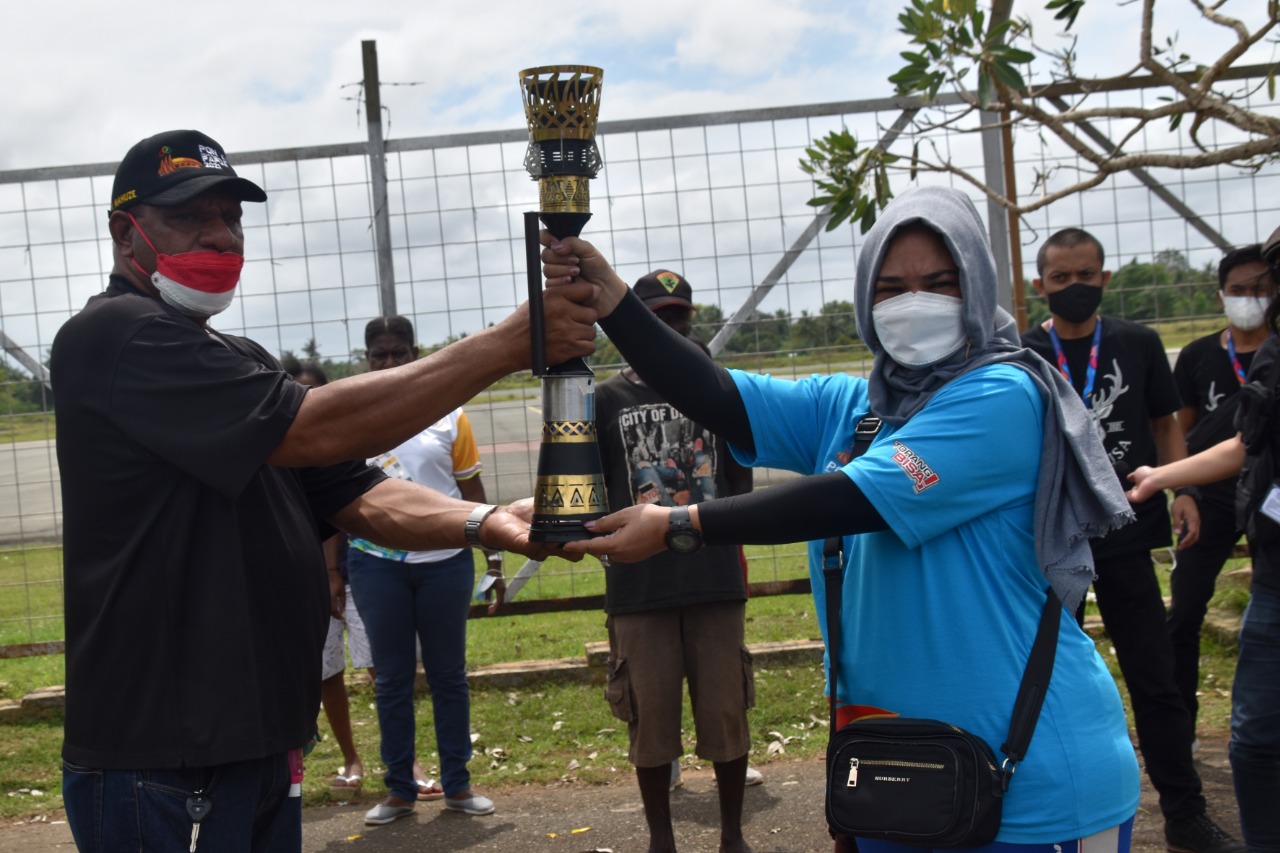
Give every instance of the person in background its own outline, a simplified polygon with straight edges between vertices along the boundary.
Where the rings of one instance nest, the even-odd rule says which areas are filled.
[[[469,689],[466,674],[466,626],[476,566],[470,549],[408,550],[385,547],[367,538],[352,538],[348,561],[352,589],[369,635],[376,672],[376,700],[388,797],[365,814],[366,825],[386,824],[413,812],[415,800],[444,798],[445,808],[473,815],[488,815],[496,810],[492,800],[471,790],[467,763],[471,757]],[[455,498],[485,503],[480,457],[467,415],[459,407],[405,442],[369,461],[390,477],[414,482]],[[377,372],[408,365],[419,357],[412,323],[399,315],[370,320],[364,332],[370,371]],[[416,639],[431,696],[441,781],[415,779],[416,736],[414,690],[417,668]],[[496,596],[501,601],[501,552],[485,549],[487,566],[497,571]]]
[[[1237,523],[1246,528],[1252,560],[1251,596],[1241,624],[1232,694],[1230,760],[1244,840],[1250,853],[1280,852],[1280,701],[1280,484],[1280,338],[1280,299],[1272,298],[1265,317],[1270,334],[1256,351],[1236,417],[1237,434],[1193,456],[1159,467],[1138,467],[1131,475],[1130,499],[1138,503],[1160,495],[1164,489],[1214,483],[1238,473]],[[1262,252],[1275,280],[1280,258],[1280,232],[1277,228],[1263,245]]]
[[[1091,640],[1071,618],[1093,575],[1087,539],[1133,517],[1080,400],[1047,363],[1019,345],[1013,319],[996,305],[996,269],[980,218],[968,198],[956,190],[930,187],[907,191],[890,202],[868,233],[858,257],[853,294],[860,335],[875,357],[868,379],[841,373],[792,381],[718,367],[646,309],[590,243],[542,234],[544,273],[551,288],[589,282],[603,330],[644,381],[685,415],[726,439],[739,462],[798,472],[801,476],[764,489],[684,507],[633,506],[589,524],[599,537],[563,545],[563,551],[633,562],[672,547],[809,541],[810,573],[823,637],[827,636],[822,570],[823,540],[840,535],[845,558],[840,655],[840,695],[832,697],[839,725],[869,715],[939,718],[975,734],[997,749],[1008,733],[1011,710],[1048,595],[1062,602],[1055,666],[1035,735],[1004,797],[1001,828],[991,851],[1067,849],[1126,851],[1139,798],[1138,769],[1117,688]],[[872,414],[884,424],[863,454],[851,457],[855,426]],[[860,853],[915,849],[858,838]]]
[[[1159,794],[1168,849],[1177,853],[1243,853],[1243,847],[1208,816],[1201,781],[1191,758],[1194,733],[1191,717],[1174,681],[1173,658],[1162,594],[1149,552],[1170,543],[1170,513],[1180,536],[1179,548],[1189,547],[1198,537],[1199,519],[1193,498],[1187,495],[1176,497],[1170,510],[1162,494],[1136,506],[1135,522],[1090,541],[1097,577],[1093,585],[1098,607],[1128,689],[1146,773]],[[1117,484],[1137,466],[1182,459],[1187,447],[1175,416],[1181,404],[1162,342],[1154,329],[1097,312],[1109,277],[1101,244],[1085,230],[1069,227],[1050,236],[1038,251],[1036,290],[1047,299],[1052,318],[1022,335],[1022,342],[1059,370],[1085,404],[1111,461]],[[1083,603],[1077,617],[1083,621]]]
[[[713,763],[717,780],[721,822],[721,851],[748,851],[741,827],[744,785],[763,782],[763,776],[747,764],[751,736],[746,713],[754,702],[754,678],[744,640],[745,588],[738,548],[718,545],[689,554],[662,553],[636,563],[605,562],[605,606],[610,647],[609,675],[605,694],[615,716],[628,724],[630,747],[649,830],[651,851],[675,850],[669,791],[680,784],[682,684],[687,677],[697,736],[697,755]],[[722,441],[669,405],[628,367],[597,386],[595,404],[606,490],[613,512],[640,502],[672,507],[752,491],[752,472],[732,460]],[[634,293],[664,323],[685,338],[691,338],[693,309],[691,285],[677,273],[660,269],[638,280]]]
[[[330,784],[332,788],[348,793],[357,793],[362,785],[364,766],[355,742],[350,717],[350,706],[345,680],[346,655],[349,649],[352,666],[367,669],[372,680],[375,674],[367,636],[349,588],[346,563],[348,545],[346,534],[339,533],[327,538],[323,544],[330,594],[330,619],[322,659],[321,705],[345,763],[339,768]],[[327,376],[319,365],[282,359],[284,370],[297,382],[308,387],[320,387],[328,384]]]
[[[222,145],[202,132],[184,129],[159,133],[134,144],[116,170],[107,222],[114,259],[109,282],[57,332],[50,355],[62,497],[66,680],[62,788],[68,823],[79,848],[89,850],[301,851],[302,748],[314,738],[320,705],[321,661],[330,608],[321,543],[339,530],[412,551],[484,545],[543,558],[550,550],[528,539],[532,500],[504,508],[458,500],[368,468],[364,460],[412,437],[501,377],[530,366],[528,307],[409,366],[309,388],[293,381],[260,344],[216,330],[209,321],[232,303],[245,261],[243,202],[265,203],[268,194],[232,169]],[[595,310],[578,303],[592,292],[584,285],[543,295],[550,362],[593,353]]]
[[[1225,314],[1228,326],[1187,344],[1179,353],[1173,373],[1183,405],[1176,414],[1191,453],[1198,453],[1235,435],[1236,406],[1256,351],[1271,333],[1264,316],[1277,288],[1257,243],[1228,252],[1218,264],[1218,302]],[[1235,475],[1213,483],[1176,490],[1176,495],[1189,494],[1196,500],[1200,517],[1200,535],[1193,545],[1177,552],[1170,580],[1171,601],[1167,623],[1172,646],[1175,682],[1195,726],[1198,709],[1200,642],[1201,629],[1219,572],[1243,533],[1235,519]]]

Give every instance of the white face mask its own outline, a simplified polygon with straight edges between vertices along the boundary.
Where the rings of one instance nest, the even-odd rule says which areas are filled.
[[[902,293],[872,307],[873,326],[881,345],[890,358],[905,367],[923,367],[937,362],[957,352],[966,342],[962,313],[962,299],[924,291]]]
[[[1246,296],[1223,296],[1224,312],[1231,325],[1244,331],[1251,331],[1257,329],[1264,323],[1267,304],[1262,300],[1256,297]]]

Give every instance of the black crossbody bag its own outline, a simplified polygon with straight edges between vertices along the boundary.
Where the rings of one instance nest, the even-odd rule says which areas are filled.
[[[992,842],[1000,828],[1003,796],[1031,740],[1047,690],[1055,659],[1061,608],[1050,589],[1014,706],[1007,741],[1000,748],[1006,757],[998,767],[994,753],[982,739],[948,723],[936,720],[895,717],[856,721],[836,730],[837,676],[841,635],[842,538],[826,539],[823,562],[830,669],[830,736],[827,755],[826,817],[832,836],[872,838],[934,848],[979,846]],[[868,416],[857,424],[852,456],[861,455],[880,429],[880,419]]]

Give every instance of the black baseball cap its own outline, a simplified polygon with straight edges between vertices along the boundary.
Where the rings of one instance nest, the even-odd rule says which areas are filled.
[[[1262,246],[1262,254],[1264,259],[1270,263],[1280,262],[1280,228],[1277,228],[1270,236]]]
[[[688,282],[678,273],[664,270],[657,270],[646,275],[638,280],[633,287],[635,293],[647,307],[653,310],[667,306],[676,305],[693,309],[692,296],[692,289]]]
[[[230,164],[221,145],[207,135],[195,130],[173,130],[154,135],[135,144],[120,163],[114,179],[110,212],[127,209],[139,203],[168,206],[180,204],[217,185],[227,185],[237,192],[241,201],[266,202],[266,192],[251,181],[237,176]]]

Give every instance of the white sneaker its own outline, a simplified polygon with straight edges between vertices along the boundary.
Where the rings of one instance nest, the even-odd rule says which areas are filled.
[[[758,770],[748,765],[745,774],[745,786],[753,786],[763,784],[764,780],[763,774]]]
[[[671,763],[671,770],[669,788],[671,792],[683,786],[682,772],[678,759]]]

